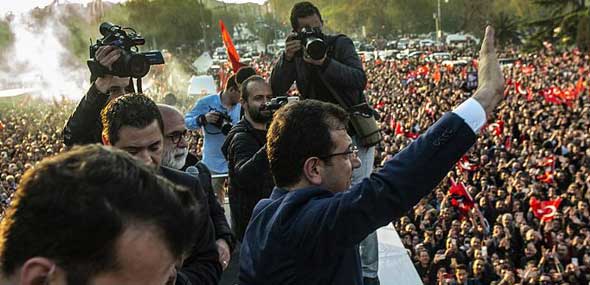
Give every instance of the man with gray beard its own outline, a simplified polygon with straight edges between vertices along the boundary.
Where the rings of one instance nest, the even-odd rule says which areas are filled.
[[[234,245],[234,238],[225,215],[224,210],[215,197],[212,187],[210,173],[206,166],[188,151],[188,140],[189,136],[182,113],[173,106],[162,104],[158,104],[158,108],[162,116],[164,127],[164,138],[162,158],[162,165],[179,170],[184,170],[191,166],[195,166],[199,170],[198,177],[204,189],[208,196],[208,200],[210,207],[210,215],[213,221],[215,232],[216,242],[219,254],[220,262],[224,270],[227,268],[231,257],[231,252]]]

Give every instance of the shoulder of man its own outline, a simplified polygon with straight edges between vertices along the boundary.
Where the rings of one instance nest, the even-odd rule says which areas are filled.
[[[162,175],[163,176],[172,182],[179,185],[187,187],[191,190],[196,187],[200,188],[201,186],[199,179],[184,172],[168,167],[164,166],[160,166],[160,170]]]
[[[234,138],[239,135],[238,134],[251,132],[252,128],[251,126],[245,118],[243,118],[236,124],[232,127],[225,140],[223,145],[222,146],[222,152],[226,158],[227,160],[227,156],[229,152],[230,147],[233,142]]]

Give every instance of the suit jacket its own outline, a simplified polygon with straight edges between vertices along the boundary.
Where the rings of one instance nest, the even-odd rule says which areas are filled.
[[[200,184],[198,179],[183,172],[170,168],[161,166],[160,173],[169,180],[174,183],[189,188],[194,193],[199,205],[202,219],[198,229],[186,229],[199,231],[192,251],[189,256],[185,260],[183,266],[180,271],[187,278],[178,278],[177,283],[184,279],[188,279],[191,284],[218,284],[222,272],[222,268],[219,262],[219,256],[215,239],[215,232],[212,220],[210,214],[208,196],[204,191]]]
[[[312,187],[290,191],[275,187],[269,199],[262,200],[255,209],[241,248],[240,265],[240,284],[325,284],[362,284],[360,260],[357,245],[370,233],[403,215],[438,184],[459,159],[476,141],[475,134],[462,118],[453,113],[447,113],[423,135],[387,162],[382,169],[345,192],[335,194],[321,187]]]

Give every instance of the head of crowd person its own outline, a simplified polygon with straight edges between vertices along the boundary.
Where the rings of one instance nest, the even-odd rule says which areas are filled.
[[[257,75],[256,70],[253,68],[249,66],[243,66],[237,71],[235,79],[237,84],[241,89],[241,86],[244,81],[252,76]]]
[[[360,166],[360,161],[356,155],[356,151],[346,130],[348,115],[343,109],[333,104],[312,100],[291,102],[284,106],[275,113],[267,135],[267,153],[272,174],[276,185],[290,190],[313,186],[318,186],[333,192],[343,192],[351,186],[352,170]]]
[[[270,116],[266,115],[261,112],[261,106],[270,101],[272,97],[272,90],[269,83],[262,77],[255,74],[244,81],[241,86],[241,102],[245,117],[251,122],[262,124],[264,124],[270,120]]]
[[[297,3],[292,7],[290,15],[290,21],[292,28],[294,32],[300,32],[302,28],[306,27],[309,28],[323,28],[323,21],[319,9],[314,5],[310,2],[305,1]]]
[[[224,104],[235,105],[239,103],[240,97],[240,89],[238,84],[236,80],[236,74],[234,74],[227,78],[227,79],[225,83],[225,86],[222,97],[227,98]]]
[[[11,205],[0,226],[0,284],[44,284],[164,284],[174,279],[176,275],[175,267],[192,247],[195,232],[185,230],[197,226],[197,204],[192,192],[174,185],[123,151],[96,144],[79,147],[42,161],[24,175]]]
[[[157,106],[151,99],[146,96],[138,94],[129,94],[117,98],[109,102],[107,106],[101,111],[101,119],[103,127],[102,136],[103,144],[110,145],[126,151],[146,164],[155,168],[160,166],[162,155],[164,139],[163,133],[164,125],[160,112]]]
[[[164,128],[164,137],[162,159],[162,165],[176,169],[181,169],[184,165],[189,152],[188,147],[188,140],[189,134],[185,124],[183,115],[179,110],[172,106],[163,104],[157,104],[162,117]]]

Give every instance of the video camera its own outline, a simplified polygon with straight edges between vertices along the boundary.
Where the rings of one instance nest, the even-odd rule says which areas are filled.
[[[298,54],[300,55],[307,54],[311,58],[315,60],[320,60],[326,56],[327,50],[327,45],[324,40],[324,35],[319,27],[309,28],[304,26],[301,31],[293,39],[300,40],[303,47],[303,53]]]
[[[145,44],[145,39],[139,35],[136,31],[131,28],[125,28],[104,21],[100,26],[99,30],[103,38],[98,40],[95,44],[90,46],[89,51],[91,59],[87,61],[88,66],[93,76],[100,77],[108,74],[121,77],[126,77],[141,78],[149,72],[151,65],[164,64],[164,59],[161,51],[155,51],[139,53],[138,46]],[[98,47],[112,45],[118,47],[122,50],[120,58],[113,63],[110,70],[100,64],[95,58]]]
[[[264,103],[266,104],[261,105],[259,110],[264,116],[271,117],[274,113],[275,112],[283,106],[288,103],[296,101],[300,101],[298,96],[278,96],[280,97],[275,97],[271,99],[271,101]]]

